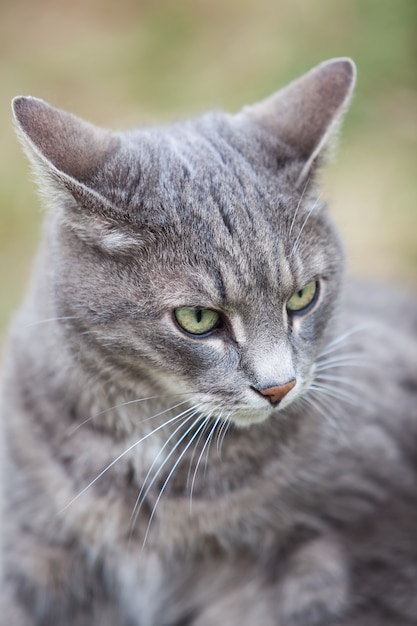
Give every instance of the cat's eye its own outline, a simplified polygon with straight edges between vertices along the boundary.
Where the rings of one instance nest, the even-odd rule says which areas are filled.
[[[303,288],[295,293],[287,302],[286,307],[288,312],[293,313],[301,313],[305,312],[313,305],[317,298],[319,289],[318,288],[318,281],[312,281]]]
[[[179,326],[188,333],[195,335],[203,335],[213,330],[219,326],[221,319],[220,314],[216,311],[210,309],[187,307],[181,307],[174,310],[175,318]]]

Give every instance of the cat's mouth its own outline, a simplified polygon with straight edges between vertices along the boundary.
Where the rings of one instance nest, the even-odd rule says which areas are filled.
[[[230,420],[240,427],[246,427],[264,422],[268,419],[275,413],[284,409],[292,403],[299,396],[298,385],[294,382],[286,394],[280,398],[273,396],[271,401],[267,396],[267,394],[259,393],[258,390],[254,389],[258,396],[255,406],[252,401],[251,405],[237,408],[230,414]],[[263,406],[258,402],[264,395]]]
[[[248,427],[254,424],[259,424],[267,420],[275,413],[280,412],[294,402],[299,396],[302,391],[303,387],[302,381],[293,379],[282,385],[262,387],[249,386],[243,396],[238,399],[230,397],[230,404],[227,400],[223,400],[221,408],[217,403],[214,395],[210,394],[201,399],[200,410],[206,415],[214,416],[220,421],[224,421],[233,423],[239,427]]]
[[[271,415],[274,410],[273,408],[267,406],[263,409],[249,409],[251,408],[243,409],[245,408],[235,410],[230,417],[231,421],[233,421],[236,426],[243,427],[248,427],[255,424],[259,424],[267,420]]]

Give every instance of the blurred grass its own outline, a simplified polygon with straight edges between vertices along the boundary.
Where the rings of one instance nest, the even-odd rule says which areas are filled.
[[[32,94],[98,123],[112,128],[173,119],[217,107],[233,110],[266,96],[317,63],[333,56],[352,56],[359,66],[358,89],[342,135],[337,160],[324,175],[332,210],[346,237],[350,273],[417,287],[417,207],[416,160],[417,126],[416,42],[417,4],[414,0],[322,0],[318,3],[307,0],[181,0],[177,2],[142,0],[75,0],[68,2],[53,0],[2,0],[0,6],[0,335],[23,294],[39,235],[42,214],[28,167],[12,131],[9,101],[16,94]]]

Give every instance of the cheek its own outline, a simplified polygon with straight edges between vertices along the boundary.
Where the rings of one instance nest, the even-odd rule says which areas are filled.
[[[161,368],[183,378],[201,389],[208,390],[212,387],[217,388],[225,383],[230,387],[230,381],[235,379],[240,366],[240,359],[237,347],[233,343],[225,341],[219,338],[196,340],[173,336],[167,337],[154,346],[155,355]]]
[[[304,318],[300,318],[294,326],[290,337],[290,341],[297,361],[299,365],[303,364],[306,368],[310,367],[312,363],[316,358],[323,344],[326,333],[325,332],[333,312],[333,307],[328,304],[322,304],[317,310]]]
[[[182,348],[176,350],[175,361],[179,362],[179,366],[183,371],[185,376],[192,378],[197,381],[205,381],[213,384],[218,385],[220,381],[236,375],[236,372],[239,367],[239,355],[236,346],[220,339],[210,340],[206,343],[204,341],[193,341],[182,346]]]
[[[328,317],[327,312],[322,309],[304,318],[302,317],[295,319],[292,326],[291,341],[295,347],[308,347],[308,345],[313,344],[317,341],[319,341],[323,333],[328,321]]]

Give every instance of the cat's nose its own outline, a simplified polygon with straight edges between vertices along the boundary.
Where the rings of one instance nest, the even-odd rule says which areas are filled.
[[[293,379],[288,382],[284,384],[270,387],[262,389],[256,389],[260,394],[264,396],[269,400],[272,405],[278,404],[288,393],[296,385],[296,381],[297,380]]]

